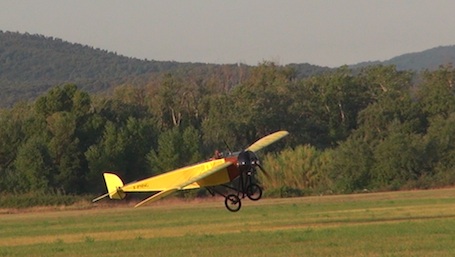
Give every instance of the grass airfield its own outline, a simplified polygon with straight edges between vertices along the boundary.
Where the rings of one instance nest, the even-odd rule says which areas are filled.
[[[245,199],[239,212],[233,213],[226,211],[223,198],[210,198],[206,200],[183,201],[174,199],[165,199],[149,206],[134,209],[129,205],[107,206],[108,201],[98,204],[88,204],[66,208],[50,208],[19,210],[0,210],[0,256],[161,256],[455,256],[455,189],[440,189],[438,190],[412,191],[279,199],[265,199],[255,202]]]

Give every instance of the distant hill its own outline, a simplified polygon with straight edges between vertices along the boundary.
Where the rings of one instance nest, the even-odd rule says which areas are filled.
[[[53,86],[65,83],[76,83],[86,90],[94,92],[108,89],[113,85],[117,85],[136,77],[147,74],[156,74],[177,69],[185,65],[177,62],[162,62],[142,60],[121,56],[111,52],[77,44],[72,44],[56,38],[34,35],[0,31],[0,91],[0,106],[8,106],[19,100],[27,100],[35,97]],[[201,66],[204,64],[191,64],[195,67]]]
[[[53,86],[65,83],[75,83],[81,88],[90,92],[97,92],[109,90],[116,86],[126,83],[140,86],[158,79],[164,74],[168,73],[185,78],[190,78],[200,81],[206,80],[217,81],[224,84],[224,87],[231,87],[239,83],[240,79],[253,67],[241,64],[228,64],[222,65],[198,63],[181,63],[169,61],[163,61],[143,60],[121,56],[116,53],[87,46],[66,42],[61,39],[36,35],[0,31],[0,107],[10,106],[21,100],[30,100],[43,93]],[[298,77],[304,77],[329,69],[309,64],[294,65]]]
[[[385,61],[378,61],[366,62],[358,63],[349,67],[356,68],[380,64],[385,65],[395,65],[398,70],[402,70],[421,71],[426,69],[430,70],[434,70],[443,65],[451,64],[455,64],[455,46],[454,45],[450,46],[441,46],[419,52],[403,54]]]
[[[199,83],[206,81],[220,84],[225,88],[230,88],[240,83],[254,67],[242,64],[227,64],[183,63],[168,61],[143,60],[121,56],[116,53],[87,46],[67,42],[61,39],[36,35],[0,31],[0,107],[8,107],[21,100],[32,100],[52,87],[66,83],[74,83],[84,90],[91,92],[103,92],[125,83],[138,86],[152,84],[157,81],[165,74],[171,73],[184,79],[190,79]],[[425,69],[435,70],[441,65],[455,63],[455,46],[441,46],[435,48],[415,53],[404,54],[385,61],[365,62],[349,66],[354,69],[371,65],[396,65],[399,70],[406,70],[419,71]],[[300,79],[330,70],[330,68],[313,65],[306,63],[290,64],[286,66],[293,69],[297,78]]]

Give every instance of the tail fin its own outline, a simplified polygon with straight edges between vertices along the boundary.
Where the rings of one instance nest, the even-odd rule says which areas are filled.
[[[113,199],[122,199],[125,197],[125,193],[121,189],[124,185],[122,180],[116,175],[112,173],[103,173],[104,177],[107,188],[108,193],[110,198]]]

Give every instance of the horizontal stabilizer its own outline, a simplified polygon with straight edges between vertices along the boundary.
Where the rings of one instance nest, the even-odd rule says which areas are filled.
[[[100,196],[92,200],[92,202],[96,202],[104,198],[109,196],[109,193],[107,193],[105,194]]]

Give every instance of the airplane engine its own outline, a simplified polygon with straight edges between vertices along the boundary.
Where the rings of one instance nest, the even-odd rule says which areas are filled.
[[[254,170],[255,167],[259,164],[259,160],[255,153],[251,151],[247,150],[239,153],[237,160],[237,165],[240,172],[241,173],[246,173]]]

